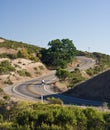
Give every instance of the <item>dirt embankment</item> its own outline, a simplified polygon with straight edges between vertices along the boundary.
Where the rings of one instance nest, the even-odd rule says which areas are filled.
[[[83,83],[70,90],[68,90],[68,91],[63,94],[65,94],[80,98],[85,99],[91,100],[95,100],[107,102],[110,102],[110,70],[107,71],[99,75],[94,77]]]
[[[0,43],[2,43],[6,40],[0,38]]]
[[[7,60],[10,61],[11,65],[15,67],[16,71],[11,72],[8,74],[4,74],[0,75],[0,87],[2,87],[2,88],[7,86],[11,84],[6,84],[4,83],[9,82],[9,80],[14,84],[16,83],[23,82],[27,80],[31,80],[30,79],[38,77],[42,75],[45,75],[50,72],[45,66],[45,65],[40,62],[33,62],[33,61],[21,58],[16,59],[12,60],[11,60],[7,58],[2,58],[1,57],[0,62]],[[32,76],[26,76],[26,75],[24,76],[19,74],[18,71],[22,72],[25,71],[23,72],[27,72]]]

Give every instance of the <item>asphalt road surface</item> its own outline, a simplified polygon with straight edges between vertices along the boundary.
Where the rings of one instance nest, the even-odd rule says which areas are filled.
[[[95,101],[87,100],[77,98],[63,95],[62,93],[57,93],[51,90],[50,88],[51,84],[55,82],[57,80],[58,80],[56,76],[55,75],[56,71],[53,71],[51,74],[44,76],[43,77],[34,79],[23,83],[15,86],[13,87],[12,91],[20,96],[21,96],[27,99],[27,100],[30,99],[37,101],[44,101],[47,99],[45,98],[52,97],[59,98],[65,103],[63,104],[71,105],[69,104],[80,105],[97,106],[102,106],[103,104],[103,102],[99,102]],[[93,59],[80,56],[81,57],[77,57],[81,62],[78,68],[82,70],[85,70],[89,68],[94,66],[95,64],[95,60],[93,60]],[[69,71],[74,71],[74,68],[70,68]],[[42,79],[45,80],[45,84],[42,84]]]

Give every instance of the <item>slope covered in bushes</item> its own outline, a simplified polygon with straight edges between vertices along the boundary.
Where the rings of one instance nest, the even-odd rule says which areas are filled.
[[[28,103],[23,103],[25,102],[18,103],[14,103],[8,104],[1,102],[0,105],[0,129],[11,130],[93,130],[102,130],[106,129],[109,130],[110,128],[109,121],[110,123],[110,113],[106,112],[102,112],[93,108],[81,108],[73,106],[69,106],[51,105],[44,104]]]

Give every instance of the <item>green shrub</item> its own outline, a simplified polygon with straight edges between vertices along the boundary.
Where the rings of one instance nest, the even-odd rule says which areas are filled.
[[[6,81],[3,82],[6,84],[12,85],[13,83],[10,79],[9,77]]]
[[[93,76],[94,75],[94,71],[91,67],[90,69],[87,69],[86,72],[88,75]]]
[[[6,61],[2,61],[0,64],[0,74],[10,74],[8,73],[12,72],[16,70],[15,67],[14,68],[8,60],[4,60]]]
[[[40,65],[42,66],[39,66],[39,69],[44,70],[44,66]]]
[[[48,100],[50,104],[58,104],[62,105],[63,103],[63,102],[60,98],[56,98],[52,97],[53,98],[47,98],[47,100]]]
[[[0,114],[0,123],[3,122],[3,116],[4,115]]]
[[[30,73],[27,71],[25,71],[25,76],[30,77],[32,76],[31,73]]]
[[[3,103],[0,102],[0,129],[2,130],[2,128],[8,130],[109,130],[110,128],[110,112],[103,112],[91,107],[92,108],[84,108],[73,106],[66,106],[51,104],[31,103],[20,102],[16,103],[7,104],[7,102]],[[10,110],[6,108],[8,107],[6,106],[10,106]],[[10,121],[9,119],[10,116]]]
[[[88,75],[92,76],[101,72],[104,70],[103,67],[104,66],[99,65],[97,66],[96,66],[93,68],[87,69],[86,71]]]
[[[20,76],[24,76],[31,77],[31,73],[30,73],[25,70],[18,70],[17,72]]]
[[[68,87],[74,87],[75,86],[82,81],[86,79],[81,75],[81,74],[80,70],[77,68],[71,73],[71,77],[70,78]]]
[[[2,97],[6,100],[9,100],[11,98],[7,95],[6,95]]]
[[[70,77],[71,73],[68,71],[64,69],[60,68],[58,68],[56,72],[56,76],[61,80],[65,80]]]
[[[4,89],[0,88],[0,92],[3,92],[3,90]]]
[[[37,71],[39,69],[37,67],[33,67],[35,68],[33,69]]]

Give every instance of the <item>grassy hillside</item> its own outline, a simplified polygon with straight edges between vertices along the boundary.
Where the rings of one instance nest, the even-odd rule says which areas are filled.
[[[3,47],[10,49],[18,50],[20,48],[24,48],[28,50],[28,52],[33,53],[38,52],[41,48],[37,46],[25,43],[21,42],[13,41],[12,40],[0,39],[4,41],[2,42],[0,42],[0,48]]]
[[[87,52],[79,51],[79,54],[77,55],[89,57],[95,59],[97,64],[100,68],[100,69],[104,70],[110,67],[110,55],[105,54],[98,52],[92,52],[94,53]]]
[[[41,61],[42,58],[41,57],[42,48],[38,47],[39,46],[32,45],[25,43],[9,40],[8,40],[1,38],[0,39],[0,79],[1,85],[0,87],[6,85],[11,85],[20,81],[24,81],[35,77],[38,77],[45,74],[49,71]],[[104,71],[110,67],[110,56],[105,54],[97,53],[98,52],[91,53],[79,51],[79,53],[77,54],[84,56],[94,58],[96,61],[96,66],[85,71],[86,72],[79,70],[77,67],[74,72],[70,73],[67,72],[61,68],[57,71],[57,75],[58,73],[60,78],[60,83],[56,83],[61,90],[64,86],[66,88],[63,90],[66,90],[68,86],[69,87],[73,88],[74,87],[78,84],[84,80],[93,76],[99,73]],[[71,65],[76,66],[76,64],[79,62],[80,64],[80,61],[74,61],[76,62],[71,63]]]
[[[30,59],[38,61],[40,57],[40,53],[39,53],[41,49],[40,47],[33,45],[21,42],[14,41],[10,40],[1,39],[0,46],[0,51],[1,49],[0,54],[0,58],[11,58],[9,59],[23,58]]]
[[[110,66],[110,55],[108,55],[96,52],[92,53],[84,52],[80,52],[79,50],[79,55],[80,55],[92,58],[96,60],[96,65],[92,68],[88,68],[90,69],[85,70],[85,72],[80,70],[81,71],[76,71],[76,70],[73,72],[73,75],[71,75],[72,73],[71,73],[66,76],[66,80],[63,79],[63,83],[67,84],[67,85],[72,88],[70,89],[63,94],[76,97],[84,99],[96,100],[105,102],[109,102],[110,104],[110,79],[109,81],[110,74],[110,70],[109,72]],[[85,80],[87,82],[82,82],[82,80],[84,81]],[[60,75],[60,76],[64,77],[61,75]],[[83,79],[81,80],[79,79]],[[68,80],[68,84],[67,82]],[[95,76],[97,77],[94,77]]]

